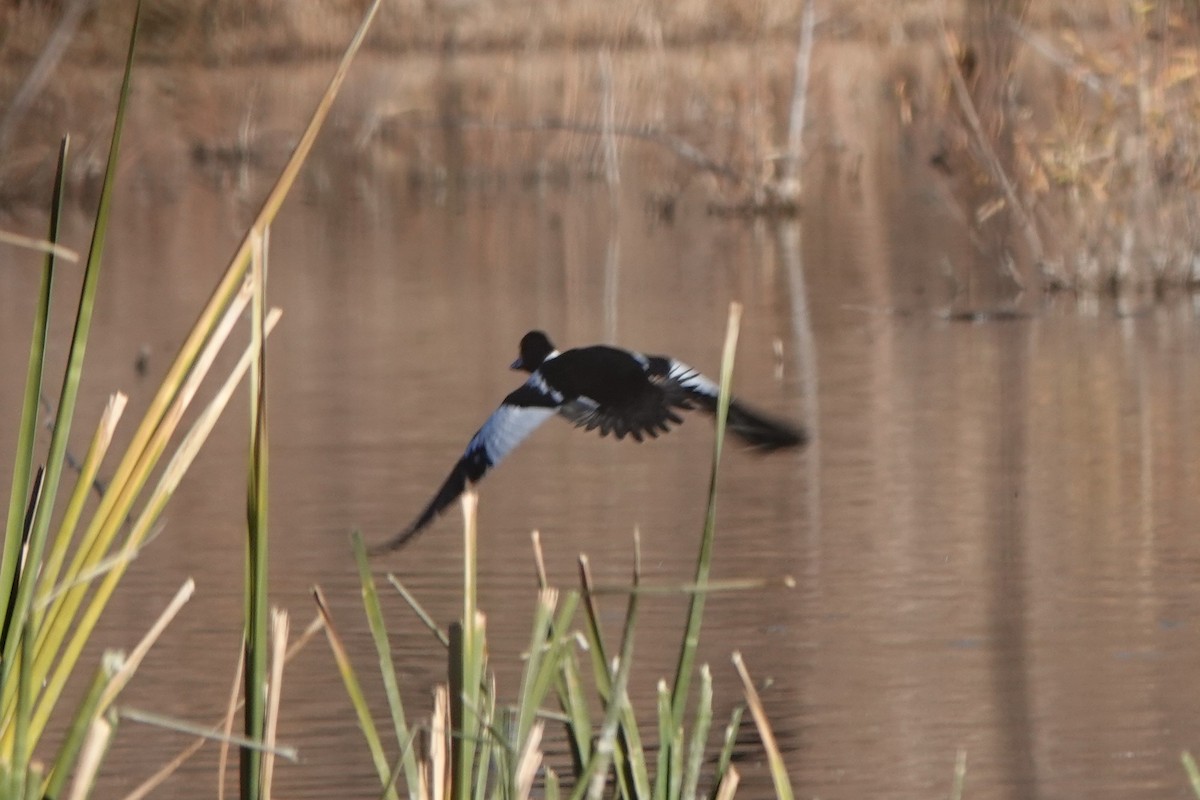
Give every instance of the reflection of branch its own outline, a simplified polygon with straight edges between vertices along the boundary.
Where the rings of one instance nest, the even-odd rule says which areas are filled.
[[[815,17],[814,8],[815,0],[806,0],[802,17],[801,32],[795,60],[795,71],[792,101],[788,132],[788,148],[783,175],[784,191],[792,193],[792,200],[798,199],[800,188],[797,179],[802,153],[802,139],[805,120],[811,61],[814,39],[813,32]]]
[[[647,125],[614,125],[610,127],[602,124],[586,123],[556,118],[546,118],[528,121],[482,120],[466,118],[422,120],[397,123],[407,127],[461,128],[506,131],[561,131],[602,136],[612,136],[636,139],[664,147],[677,157],[703,171],[714,174],[740,184],[752,184],[751,178],[726,164],[719,163],[679,136]]]
[[[1028,215],[991,144],[988,140],[952,49],[948,33],[943,27],[941,40],[955,96],[966,119],[988,170],[1003,192],[1029,247],[1035,263],[1041,268],[1044,261],[1044,251],[1042,243],[1032,220]],[[1009,268],[1008,273],[1018,287],[1024,287],[1016,268]]]

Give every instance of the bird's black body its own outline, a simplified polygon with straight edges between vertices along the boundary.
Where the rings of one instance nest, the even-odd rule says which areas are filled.
[[[622,439],[628,435],[640,443],[646,436],[655,437],[683,421],[678,411],[699,409],[715,415],[718,397],[718,385],[687,365],[665,356],[650,356],[601,344],[558,352],[544,333],[532,330],[520,342],[520,355],[511,367],[531,373],[527,381],[508,396],[470,441],[465,452],[430,503],[404,531],[375,549],[379,552],[398,548],[418,533],[460,496],[468,483],[475,483],[547,418],[558,414],[580,427]],[[804,445],[808,434],[801,428],[768,417],[735,400],[730,403],[727,428],[755,448],[764,451]]]

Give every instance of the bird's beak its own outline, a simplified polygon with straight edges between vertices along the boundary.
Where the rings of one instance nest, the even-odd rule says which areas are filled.
[[[510,364],[510,369],[514,370],[518,370],[522,368],[523,364],[522,359],[519,357]]]

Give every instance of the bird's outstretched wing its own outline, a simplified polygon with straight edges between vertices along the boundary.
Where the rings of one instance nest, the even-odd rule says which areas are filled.
[[[674,405],[686,408],[699,408],[710,414],[716,414],[719,394],[718,384],[686,364],[665,356],[650,356],[648,360],[648,374],[652,382],[661,386]],[[730,403],[726,428],[755,449],[765,452],[787,447],[803,446],[809,437],[805,430],[786,421],[777,419],[751,408],[734,398]]]
[[[691,408],[691,402],[673,402],[661,388],[651,383],[647,383],[643,389],[618,403],[602,404],[586,396],[581,396],[563,405],[557,412],[578,427],[591,431],[598,428],[602,437],[612,433],[619,440],[630,434],[639,444],[647,436],[653,438],[670,430],[671,426],[681,424],[683,420],[675,411],[680,408]]]
[[[371,548],[373,555],[397,549],[408,542],[449,507],[464,491],[468,482],[477,483],[492,468],[547,419],[554,415],[563,399],[547,389],[536,375],[505,399],[469,441],[465,451],[433,498],[412,523],[391,539]]]

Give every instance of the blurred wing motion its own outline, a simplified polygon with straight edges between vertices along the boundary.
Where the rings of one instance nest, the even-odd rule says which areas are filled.
[[[572,350],[559,355],[546,340],[545,348],[549,354],[540,358],[526,383],[509,395],[472,438],[465,451],[431,501],[409,526],[387,542],[371,548],[376,554],[400,548],[434,520],[462,494],[468,483],[474,484],[546,420],[557,413],[579,427],[623,439],[627,434],[640,443],[646,435],[653,438],[683,422],[678,410],[698,409],[714,415],[717,411],[719,388],[713,381],[687,365],[664,356],[649,356],[602,346]],[[759,452],[804,445],[808,439],[805,430],[755,411],[735,400],[731,400],[726,428]]]
[[[783,448],[801,446],[807,443],[808,436],[805,430],[786,421],[773,418],[749,407],[735,398],[731,398],[727,421],[727,430],[758,451],[767,452]],[[649,358],[651,381],[660,383],[677,406],[688,408],[698,408],[714,416],[718,410],[719,386],[694,368],[670,358],[659,356]],[[675,396],[686,398],[684,402],[674,401]]]

